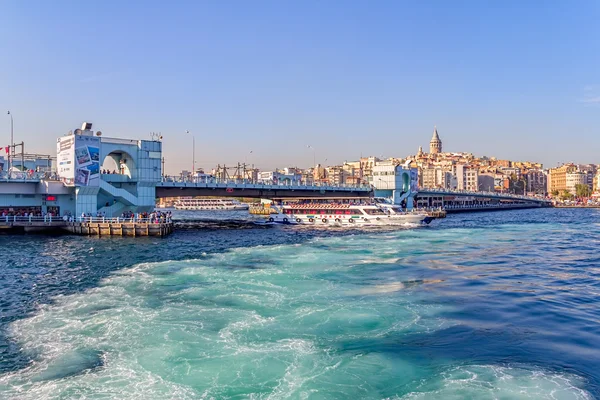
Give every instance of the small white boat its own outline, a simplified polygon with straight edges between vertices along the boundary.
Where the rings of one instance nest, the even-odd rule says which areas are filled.
[[[249,205],[233,199],[205,199],[185,198],[181,198],[175,202],[174,207],[178,210],[207,210],[222,211],[245,210],[249,210]]]
[[[400,207],[392,204],[384,203],[350,204],[336,203],[299,203],[295,204],[275,205],[270,206],[278,212],[269,216],[268,221],[275,223],[326,226],[366,226],[389,225],[417,225],[430,223],[433,218],[422,212],[407,212]]]

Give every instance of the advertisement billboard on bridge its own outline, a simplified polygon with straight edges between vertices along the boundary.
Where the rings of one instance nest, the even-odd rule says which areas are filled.
[[[99,186],[100,178],[100,137],[77,135],[69,135],[58,139],[57,144],[57,172],[62,181],[69,185],[80,186]]]

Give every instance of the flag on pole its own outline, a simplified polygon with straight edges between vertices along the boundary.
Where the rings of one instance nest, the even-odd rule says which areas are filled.
[[[5,150],[7,154],[8,155],[10,151],[10,146],[6,146],[5,149]]]

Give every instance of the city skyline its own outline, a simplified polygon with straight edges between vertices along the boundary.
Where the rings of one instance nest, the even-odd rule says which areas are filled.
[[[66,7],[40,2],[34,7],[8,1],[0,18],[0,33],[6,38],[0,46],[9,61],[0,65],[0,107],[14,115],[15,141],[25,141],[27,151],[54,154],[55,138],[89,120],[107,136],[150,138],[150,132],[162,132],[168,173],[190,168],[192,159],[190,132],[195,135],[197,167],[210,168],[219,163],[249,162],[263,169],[290,166],[307,167],[313,163],[340,164],[366,155],[402,158],[428,148],[432,127],[437,125],[446,152],[464,152],[501,159],[541,162],[547,169],[561,163],[599,163],[594,149],[600,148],[600,135],[596,135],[600,112],[600,57],[597,50],[599,4],[587,0],[575,6],[556,4],[539,7],[510,1],[494,7],[468,1],[450,5],[443,3],[407,5],[380,2],[377,7],[348,2],[342,7],[312,3],[290,4],[180,4],[170,8],[155,2],[142,9],[134,4],[104,5],[79,4]],[[0,146],[9,144],[10,120],[0,120]],[[85,21],[83,28],[73,29],[73,21]]]

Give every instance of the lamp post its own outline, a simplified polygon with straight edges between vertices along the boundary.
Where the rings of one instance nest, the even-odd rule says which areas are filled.
[[[10,115],[11,125],[11,135],[10,148],[8,154],[7,153],[9,168],[9,173],[12,166],[12,159],[11,154],[13,150],[14,146],[14,142],[13,129],[14,126],[13,121],[13,116],[10,111],[7,111],[7,114]]]
[[[307,148],[312,149],[313,153],[313,167],[317,166],[316,165],[316,155],[315,148],[310,145],[307,145]]]
[[[380,178],[378,178],[378,182],[379,181],[383,183],[385,183],[386,187],[386,190],[389,190],[389,184],[388,182],[383,180]]]
[[[191,135],[193,140],[193,147],[192,151],[193,155],[193,162],[192,173],[192,177],[194,177],[195,173],[195,137],[192,133]],[[188,130],[185,131],[187,132],[185,133],[190,134],[190,131]]]

